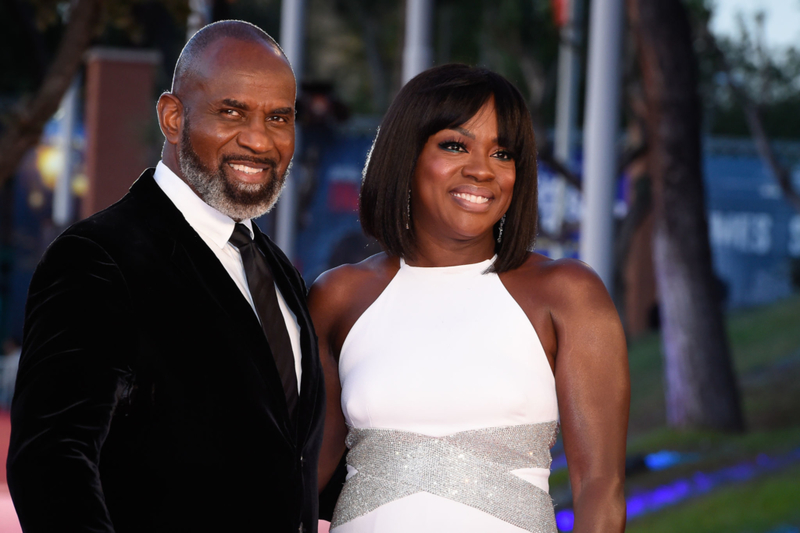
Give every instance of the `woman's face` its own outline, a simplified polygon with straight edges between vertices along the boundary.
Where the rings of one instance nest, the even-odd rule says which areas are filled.
[[[511,202],[516,171],[513,155],[508,149],[498,143],[497,121],[494,100],[490,99],[470,120],[460,126],[440,131],[429,137],[418,158],[411,189],[411,219],[418,237],[428,236],[460,241],[493,239],[492,230],[495,223],[505,214]]]

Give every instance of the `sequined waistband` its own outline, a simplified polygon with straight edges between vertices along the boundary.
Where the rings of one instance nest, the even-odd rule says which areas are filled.
[[[550,449],[556,438],[557,421],[536,424],[486,428],[461,432],[442,437],[432,437],[415,433],[388,429],[350,428],[347,438],[348,453],[347,463],[358,471],[345,484],[333,517],[332,528],[368,513],[387,503],[418,492],[426,492],[453,500],[485,512],[528,531],[539,533],[554,533],[556,529],[552,501],[546,492],[516,476],[510,471],[523,468],[550,468]]]

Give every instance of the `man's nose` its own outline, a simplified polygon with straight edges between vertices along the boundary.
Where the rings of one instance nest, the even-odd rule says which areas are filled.
[[[254,153],[260,154],[269,151],[274,145],[268,126],[264,117],[252,116],[243,127],[237,138],[238,144]]]

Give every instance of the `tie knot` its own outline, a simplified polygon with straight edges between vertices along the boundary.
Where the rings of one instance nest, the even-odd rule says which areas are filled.
[[[236,223],[232,234],[229,240],[237,249],[241,249],[242,247],[252,243],[253,241],[250,232],[246,226],[240,223]]]

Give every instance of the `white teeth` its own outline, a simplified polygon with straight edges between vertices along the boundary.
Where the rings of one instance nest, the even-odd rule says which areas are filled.
[[[255,174],[261,172],[261,169],[250,167],[245,165],[237,164],[229,164],[233,169],[249,174]]]
[[[486,197],[463,193],[453,193],[453,195],[457,197],[468,201],[472,203],[482,204],[486,203],[490,200]]]

